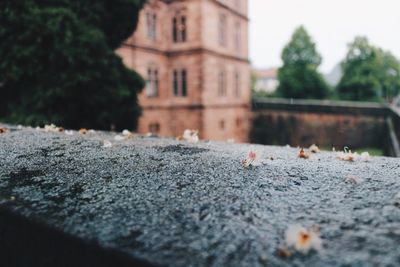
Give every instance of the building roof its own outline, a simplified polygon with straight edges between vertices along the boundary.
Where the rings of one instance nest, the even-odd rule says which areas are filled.
[[[276,68],[269,68],[267,69],[255,69],[254,72],[256,74],[257,78],[277,78],[277,73],[278,69]]]

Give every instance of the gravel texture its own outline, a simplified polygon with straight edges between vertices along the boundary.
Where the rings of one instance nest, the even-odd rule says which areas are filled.
[[[55,227],[74,236],[96,241],[106,248],[115,248],[155,264],[171,266],[400,266],[400,200],[395,197],[400,191],[400,158],[372,157],[369,162],[358,161],[352,162],[340,161],[333,152],[323,152],[311,155],[309,159],[298,158],[296,148],[200,141],[197,145],[165,138],[136,136],[125,141],[114,141],[114,133],[100,132],[69,136],[63,133],[45,132],[27,128],[13,128],[9,133],[0,134],[0,204],[18,213]],[[307,254],[295,253],[288,257],[279,256],[277,250],[285,245],[285,230],[294,223],[309,227],[314,224],[320,227],[324,250]],[[243,168],[241,163],[250,149],[256,150],[261,158],[260,165]],[[348,183],[345,179],[350,175],[363,179],[361,183]],[[114,145],[110,148],[103,148],[103,140],[110,140]]]

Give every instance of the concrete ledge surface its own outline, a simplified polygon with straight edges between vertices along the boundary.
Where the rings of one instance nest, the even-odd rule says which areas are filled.
[[[27,250],[37,246],[37,253],[55,253],[53,263],[67,255],[47,248],[49,243],[63,251],[70,246],[93,246],[92,250],[68,261],[63,266],[94,266],[95,259],[84,255],[111,253],[110,259],[115,259],[115,266],[123,266],[128,261],[132,266],[153,265],[176,266],[394,266],[400,263],[400,205],[394,197],[400,192],[400,159],[373,156],[369,162],[359,161],[354,162],[340,161],[332,151],[314,154],[308,159],[298,158],[298,148],[293,148],[203,141],[193,144],[171,139],[138,136],[122,141],[114,141],[114,133],[102,132],[69,135],[26,128],[14,129],[0,136],[0,251],[19,249],[18,257],[7,254],[1,257],[12,266],[23,266],[33,255]],[[319,225],[324,250],[307,254],[295,253],[288,257],[281,257],[277,252],[285,243],[284,232],[292,224]],[[250,150],[256,150],[261,159],[258,166],[243,168],[241,162]],[[360,177],[360,183],[346,183],[348,176]],[[72,244],[65,241],[55,242],[54,237],[61,238],[73,239]],[[103,140],[110,140],[114,145],[109,148],[103,147]],[[27,225],[33,225],[31,230],[16,234]],[[25,240],[36,235],[31,244],[24,247]],[[82,257],[90,261],[83,264]],[[38,232],[37,227],[47,229]],[[36,237],[41,232],[42,239]]]

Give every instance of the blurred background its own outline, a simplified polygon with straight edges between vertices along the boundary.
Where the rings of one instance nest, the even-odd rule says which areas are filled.
[[[400,2],[393,0],[363,0],[326,2],[315,0],[294,1],[234,0],[115,0],[90,0],[83,2],[76,0],[24,0],[18,1],[4,0],[0,5],[0,122],[35,126],[53,123],[68,128],[91,128],[109,130],[131,129],[141,133],[149,133],[173,137],[181,135],[185,129],[199,130],[200,139],[257,143],[274,145],[309,146],[314,143],[325,149],[349,147],[355,150],[366,150],[375,155],[400,156],[399,142],[400,130],[400,37],[397,33],[400,23]]]

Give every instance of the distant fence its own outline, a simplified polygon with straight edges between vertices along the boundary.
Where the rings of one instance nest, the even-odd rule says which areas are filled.
[[[334,146],[338,148],[347,145],[355,148],[360,147],[379,147],[383,149],[386,155],[400,157],[399,141],[400,133],[400,111],[395,108],[385,104],[365,102],[341,101],[313,100],[277,99],[272,98],[252,98],[252,105],[253,114],[252,123],[252,128],[250,132],[250,142],[282,145],[286,144],[306,146],[312,143],[317,143],[323,146]]]

